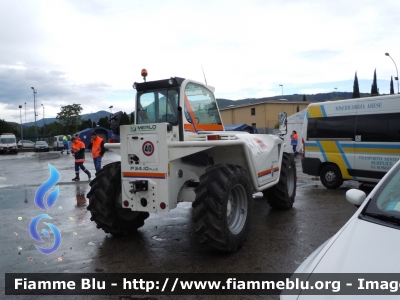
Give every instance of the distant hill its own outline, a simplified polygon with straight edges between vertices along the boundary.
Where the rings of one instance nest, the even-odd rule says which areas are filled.
[[[110,116],[110,112],[108,112],[103,110],[94,113],[88,114],[82,114],[81,116],[82,120],[86,120],[90,119],[95,122],[98,123],[99,119],[107,116],[108,117]],[[54,122],[58,122],[59,121],[55,118],[45,118],[45,124],[49,124]],[[22,123],[23,127],[27,127],[34,126],[35,124],[35,122],[28,122],[26,123]],[[37,118],[36,123],[38,127],[42,127],[43,125],[43,119],[38,120]]]

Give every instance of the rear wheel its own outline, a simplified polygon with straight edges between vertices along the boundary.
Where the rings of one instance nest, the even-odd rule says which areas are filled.
[[[343,180],[341,172],[339,168],[335,165],[326,165],[321,171],[320,174],[320,179],[322,183],[326,188],[331,189],[335,189],[341,186],[343,182]]]
[[[98,228],[103,229],[106,233],[110,233],[114,235],[127,235],[137,231],[136,230],[144,225],[144,220],[149,217],[149,213],[133,211],[122,206],[121,177],[121,162],[116,162],[104,166],[100,171],[96,173],[96,177],[90,183],[91,189],[87,196],[89,199],[89,204],[87,208],[92,214],[91,220],[96,222]]]
[[[195,190],[196,198],[192,205],[193,209],[193,220],[195,224],[195,231],[200,237],[201,243],[206,243],[214,249],[227,252],[233,252],[237,250],[245,240],[249,228],[250,218],[252,207],[252,196],[250,183],[243,168],[239,166],[231,165],[216,165],[207,169],[206,173],[201,176],[199,185]]]
[[[293,155],[287,153],[283,153],[281,169],[279,181],[276,185],[262,192],[267,199],[269,204],[272,208],[279,209],[289,209],[292,207],[295,200],[297,182],[296,171],[296,167]]]

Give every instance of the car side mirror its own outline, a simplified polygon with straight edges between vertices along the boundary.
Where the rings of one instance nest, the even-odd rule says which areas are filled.
[[[122,116],[122,111],[120,111],[115,113],[109,118],[111,119],[107,122],[110,122],[110,127],[114,134],[115,134],[119,135],[120,131],[120,129],[119,127],[121,122]]]
[[[347,201],[356,206],[360,206],[364,201],[366,198],[366,193],[360,190],[356,189],[351,189],[346,192],[346,197]]]

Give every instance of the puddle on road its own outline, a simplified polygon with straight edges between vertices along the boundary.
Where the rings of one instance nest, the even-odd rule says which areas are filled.
[[[166,239],[158,237],[159,236],[152,236],[152,240],[153,239],[157,241],[162,241],[166,240]]]

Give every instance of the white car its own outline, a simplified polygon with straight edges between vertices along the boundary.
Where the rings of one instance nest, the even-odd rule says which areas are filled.
[[[368,196],[362,190],[352,189],[347,191],[346,198],[349,202],[360,207],[350,219],[336,234],[317,249],[300,265],[293,275],[305,274],[318,278],[317,273],[339,273],[343,274],[354,273],[395,273],[400,274],[400,262],[399,258],[400,248],[400,161],[398,161],[380,181]],[[387,297],[391,299],[398,298],[400,294],[389,292],[390,296],[384,295],[367,296],[368,291],[363,295],[347,296],[329,293],[329,296],[312,296],[304,290],[297,295],[281,295],[281,300],[296,299],[382,299]],[[381,285],[381,278],[373,277]],[[358,288],[362,282],[355,282]],[[346,284],[342,282],[342,288]],[[400,287],[397,285],[399,292]]]
[[[18,148],[33,148],[34,146],[34,142],[33,142],[29,140],[20,140],[18,143]]]

